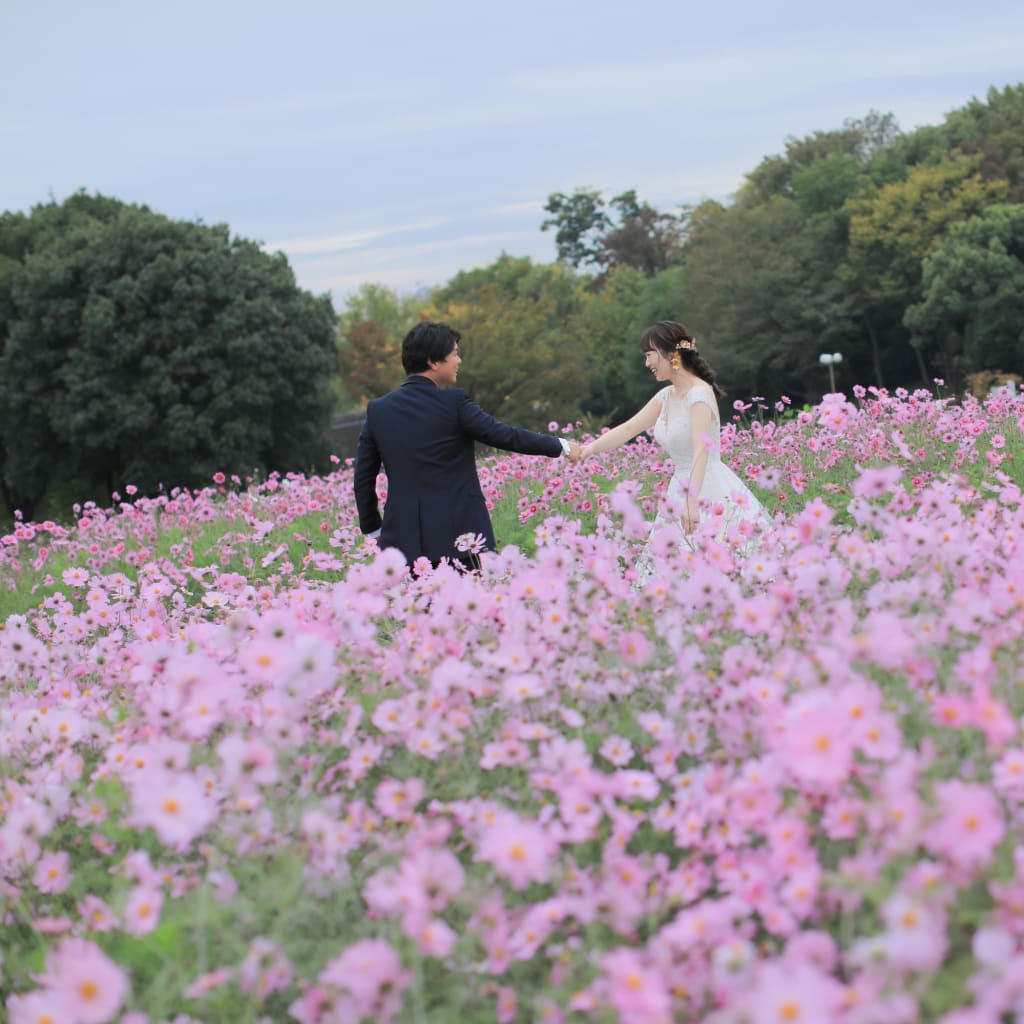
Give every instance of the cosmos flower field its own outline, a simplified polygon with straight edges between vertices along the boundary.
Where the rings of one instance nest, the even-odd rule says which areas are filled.
[[[630,1024],[810,1022],[992,1024],[1024,1018],[1024,400],[1004,391],[980,401],[859,389],[800,412],[739,402],[722,453],[774,515],[772,527],[722,536],[711,507],[691,545],[668,533],[652,540],[660,570],[641,586],[633,569],[670,467],[648,440],[573,467],[561,461],[489,454],[480,469],[502,548],[475,577],[443,567],[408,576],[401,557],[364,542],[355,521],[348,464],[323,477],[277,476],[257,482],[217,477],[207,489],[79,507],[70,525],[19,522],[0,541],[0,999],[11,1024],[187,1024],[404,1022]]]

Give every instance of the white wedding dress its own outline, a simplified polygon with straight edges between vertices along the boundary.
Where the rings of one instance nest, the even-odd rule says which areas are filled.
[[[693,462],[694,441],[691,428],[691,415],[694,404],[703,403],[709,407],[712,417],[707,444],[708,457],[699,497],[702,523],[710,517],[721,527],[715,530],[714,538],[722,540],[744,520],[764,527],[770,525],[771,519],[759,501],[731,468],[722,462],[720,451],[720,427],[718,407],[712,387],[700,381],[679,398],[670,384],[655,395],[663,407],[653,430],[653,436],[672,460],[674,469],[646,544],[636,566],[640,583],[646,582],[657,570],[658,545],[655,539],[667,526],[677,531],[681,541],[693,548],[700,542],[683,531],[680,515],[688,491]]]

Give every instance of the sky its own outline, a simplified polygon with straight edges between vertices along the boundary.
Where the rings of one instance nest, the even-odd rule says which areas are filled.
[[[363,283],[380,282],[403,294],[424,290],[507,253],[549,263],[556,258],[553,231],[541,232],[547,196],[589,186],[609,198],[628,189],[665,212],[711,197],[726,202],[762,158],[784,151],[786,139],[834,129],[873,110],[892,113],[903,130],[940,122],[945,114],[990,89],[1024,82],[1024,2],[916,0],[690,2],[686,0],[518,0],[514,3],[344,0],[177,0],[173,3],[48,0],[0,0],[0,210],[23,211],[82,189],[141,204],[170,217],[218,224],[287,255],[301,287],[332,296],[339,311]]]

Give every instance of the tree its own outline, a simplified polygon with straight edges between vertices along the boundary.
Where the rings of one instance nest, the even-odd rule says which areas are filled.
[[[425,302],[413,296],[402,296],[381,283],[366,283],[348,298],[345,309],[339,317],[339,370],[346,393],[360,405],[398,386],[404,377],[401,361],[401,341],[417,319]]]
[[[361,320],[350,324],[346,328],[339,360],[340,373],[347,392],[363,406],[371,399],[386,393],[399,385],[405,377],[401,362],[401,343],[388,330],[375,320]]]
[[[602,239],[611,227],[611,222],[604,210],[605,202],[599,191],[579,186],[570,197],[562,193],[550,193],[544,208],[552,216],[541,223],[541,231],[556,229],[555,241],[558,259],[575,268],[599,264],[603,250]]]
[[[227,227],[174,221],[141,207],[98,197],[105,215],[71,217],[42,244],[32,247],[10,275],[0,357],[0,435],[4,450],[3,480],[11,503],[29,514],[51,480],[64,475],[117,488],[131,482],[146,493],[163,486],[206,484],[214,471],[246,473],[255,469],[310,469],[319,455],[331,405],[330,380],[335,358],[335,316],[328,297],[316,298],[298,288],[284,254],[267,255],[254,242],[230,237]],[[50,207],[32,211],[46,223],[59,219]]]
[[[459,274],[435,294],[424,314],[428,319],[446,321],[463,334],[460,349],[464,357],[458,381],[486,411],[509,422],[543,431],[549,421],[570,422],[578,417],[586,386],[586,376],[577,325],[580,305],[580,288],[573,275],[560,265],[534,265],[528,258],[516,259],[503,254],[493,265]]]
[[[606,232],[601,241],[602,251],[596,259],[600,264],[610,269],[624,266],[638,269],[651,279],[667,267],[680,263],[683,238],[683,225],[677,216],[657,211],[645,202],[638,202],[635,190],[630,190],[611,199],[611,204],[619,213],[618,225]]]
[[[976,155],[980,158],[978,168],[980,176],[985,180],[1003,179],[1009,183],[1007,198],[1014,203],[1024,202],[1024,82],[1001,89],[993,87],[989,90],[985,102],[974,98],[962,108],[948,114],[942,129],[948,148],[956,148],[969,155]]]
[[[922,261],[950,227],[973,216],[1006,196],[1006,181],[983,181],[977,173],[979,158],[955,154],[934,163],[912,167],[905,180],[887,185],[873,195],[850,200],[846,207],[850,217],[848,258],[843,272],[869,321],[899,325],[906,309],[920,298]],[[928,385],[931,378],[922,346],[912,345],[922,384]],[[910,341],[909,335],[904,335],[903,344]]]
[[[613,269],[601,290],[586,292],[579,319],[581,344],[586,357],[591,391],[583,403],[583,411],[603,423],[619,421],[632,413],[637,393],[632,366],[627,355],[639,353],[637,341],[646,324],[640,322],[640,306],[648,280],[642,272],[632,267],[624,266]]]
[[[557,228],[556,245],[559,260],[575,268],[588,267],[602,270],[599,282],[603,285],[608,271],[623,266],[637,268],[650,277],[681,260],[686,211],[680,217],[659,211],[638,199],[635,190],[629,190],[613,198],[608,205],[616,212],[615,220],[605,212],[606,204],[600,192],[579,187],[571,197],[560,193],[550,194],[545,209],[554,215],[542,223],[541,230]]]
[[[1024,204],[991,206],[980,215],[954,226],[924,261],[921,301],[908,309],[904,320],[918,346],[936,352],[946,375],[958,377],[983,370],[1012,369],[1024,366]]]
[[[820,395],[818,353],[850,347],[855,333],[829,259],[821,257],[833,247],[831,224],[807,222],[795,200],[778,197],[755,207],[742,205],[697,211],[680,283],[678,306],[729,393],[745,398],[755,394],[774,398],[783,393],[798,401]]]
[[[791,137],[787,140],[784,154],[767,157],[749,174],[738,195],[739,205],[758,206],[776,197],[796,198],[796,176],[819,163],[837,158],[850,158],[863,172],[887,152],[899,137],[899,131],[893,115],[872,110],[862,119],[847,119],[840,130],[816,132],[801,139]],[[836,169],[842,165],[833,161],[831,168]],[[848,174],[844,168],[843,179]]]

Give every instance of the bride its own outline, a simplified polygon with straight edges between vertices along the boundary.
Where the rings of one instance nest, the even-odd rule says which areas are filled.
[[[725,393],[715,384],[715,374],[697,350],[694,339],[685,326],[675,321],[658,321],[644,332],[641,341],[646,367],[658,381],[669,382],[630,419],[585,445],[580,455],[581,460],[614,449],[653,427],[654,437],[672,459],[674,471],[650,536],[666,526],[675,526],[688,541],[700,523],[701,515],[716,505],[722,514],[722,534],[743,521],[768,523],[768,514],[740,478],[722,461],[719,449],[720,423],[717,399]],[[638,566],[642,577],[650,576],[650,542]],[[681,517],[670,512],[673,508],[682,510]]]

